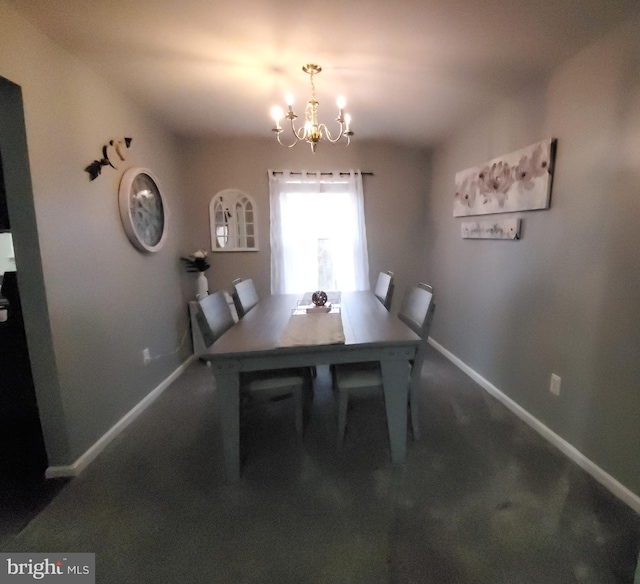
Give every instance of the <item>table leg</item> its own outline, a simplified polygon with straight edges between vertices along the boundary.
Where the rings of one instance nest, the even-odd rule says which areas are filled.
[[[239,423],[240,413],[239,408],[240,404],[239,397],[239,371],[225,368],[218,369],[214,367],[213,372],[215,377],[220,406],[221,423],[225,464],[228,479],[232,481],[240,479],[240,427]]]
[[[407,416],[408,394],[408,362],[404,360],[382,360],[381,366],[389,436],[391,448],[392,463],[405,463],[407,450]]]

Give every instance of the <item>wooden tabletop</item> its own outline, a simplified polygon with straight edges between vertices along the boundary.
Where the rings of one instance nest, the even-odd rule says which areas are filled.
[[[202,355],[202,359],[213,360],[257,355],[264,352],[288,353],[309,350],[335,349],[335,346],[326,345],[307,347],[278,347],[279,342],[295,307],[303,295],[292,295],[273,295],[265,297],[236,324],[219,339]],[[340,307],[345,337],[345,345],[349,348],[403,345],[417,345],[421,339],[393,314],[389,313],[371,291],[342,292]]]

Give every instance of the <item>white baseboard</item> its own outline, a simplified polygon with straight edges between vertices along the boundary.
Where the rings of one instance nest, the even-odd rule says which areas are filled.
[[[429,337],[430,344],[489,393],[503,404],[517,416],[531,427],[605,487],[612,493],[636,512],[640,514],[640,497],[594,463],[568,442],[554,432],[461,360],[433,339]]]
[[[152,403],[163,393],[166,388],[182,374],[196,357],[192,355],[183,363],[168,377],[163,381],[126,414],[74,462],[70,465],[50,466],[46,469],[45,476],[49,478],[74,477],[79,475],[105,448],[117,436],[130,424]]]

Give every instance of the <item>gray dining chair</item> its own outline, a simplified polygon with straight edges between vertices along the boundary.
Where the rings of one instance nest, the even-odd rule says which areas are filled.
[[[380,272],[377,281],[374,291],[375,295],[388,311],[389,309],[390,311],[394,289],[394,274],[390,270],[385,272]]]
[[[419,430],[418,411],[420,380],[422,366],[426,351],[429,332],[435,309],[433,288],[426,284],[421,283],[409,289],[405,294],[398,316],[403,322],[421,338],[414,360],[408,364],[407,373],[407,382],[409,386],[409,404],[411,416],[411,422],[414,438],[418,439],[420,434]],[[334,369],[333,382],[338,398],[338,445],[342,447],[347,421],[347,412],[350,394],[363,391],[381,391],[383,387],[381,369],[379,363],[365,363],[361,364],[352,364],[336,365]]]
[[[210,346],[225,332],[235,323],[230,311],[227,298],[223,291],[218,291],[199,300],[189,302],[189,307],[191,322],[194,353],[197,356],[201,355]]]
[[[304,431],[304,413],[306,405],[306,396],[310,394],[312,390],[311,374],[307,367],[249,372],[242,372],[240,376],[240,388],[241,402],[244,407],[262,401],[271,401],[285,397],[293,396],[295,416],[295,425],[298,438],[302,439]],[[236,324],[230,307],[223,291],[219,291],[196,302],[196,319],[205,347],[209,347],[225,332]]]
[[[251,310],[259,301],[259,297],[256,290],[254,282],[251,278],[242,280],[241,278],[232,281],[233,291],[232,296],[236,307],[237,313],[239,318],[243,318],[245,314]]]
[[[235,324],[225,295],[223,291],[218,291],[195,302],[196,308],[196,321],[200,330],[204,343],[207,348],[213,344],[220,336]]]

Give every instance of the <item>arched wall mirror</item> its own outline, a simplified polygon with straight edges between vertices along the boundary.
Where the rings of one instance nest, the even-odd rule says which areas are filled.
[[[212,199],[209,207],[212,251],[216,252],[229,251],[258,251],[256,207],[254,200],[248,195],[237,189],[226,189],[216,194]]]

